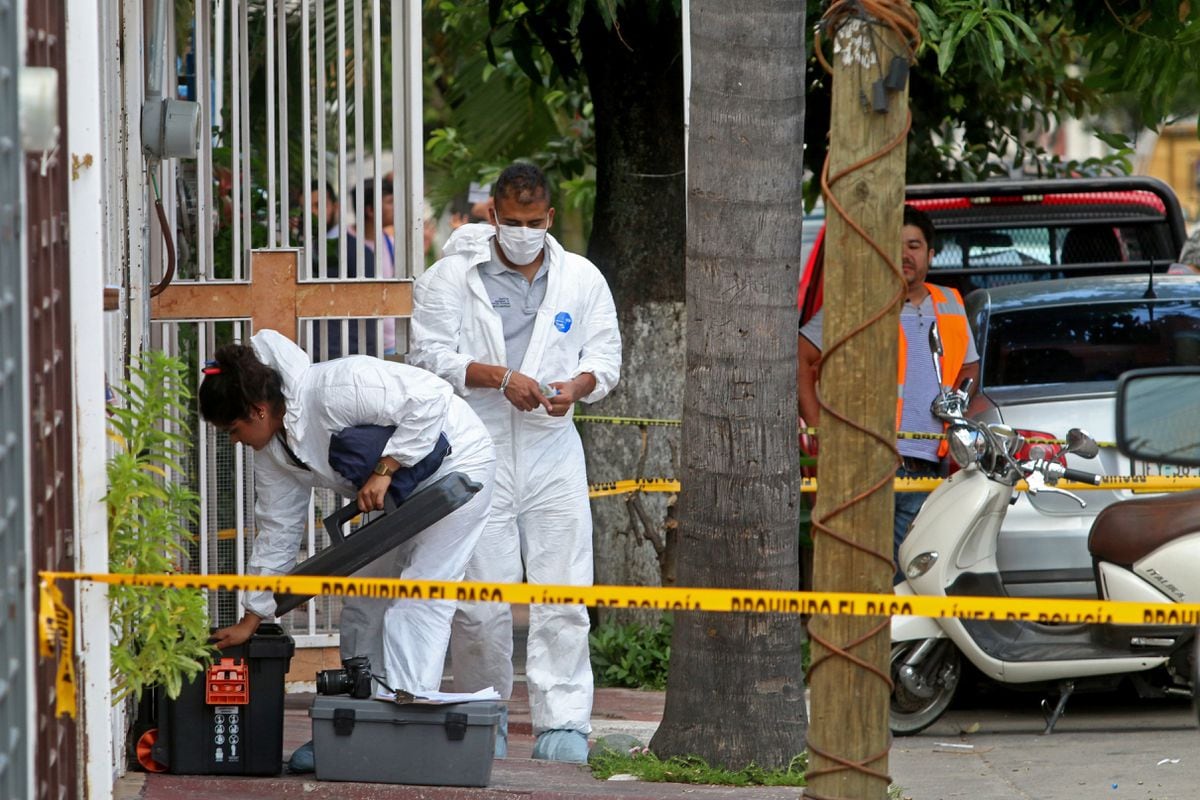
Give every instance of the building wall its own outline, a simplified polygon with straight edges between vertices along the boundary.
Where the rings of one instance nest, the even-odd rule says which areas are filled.
[[[66,0],[45,0],[27,4],[25,66],[54,69],[59,129],[56,140],[38,143],[25,156],[24,232],[28,304],[27,377],[29,381],[29,466],[32,494],[29,507],[32,530],[31,562],[34,570],[74,570],[77,536],[74,514],[75,462],[72,372],[68,190],[70,141],[66,121]],[[36,666],[36,728],[31,732],[35,755],[36,778],[29,798],[65,798],[79,795],[76,719],[57,715],[58,692],[76,693],[76,686],[56,680],[56,659],[40,659]],[[64,587],[68,605],[75,606],[73,587]],[[72,650],[59,654],[59,658],[75,658]]]
[[[1174,190],[1179,198],[1190,227],[1194,226],[1200,218],[1200,141],[1197,137],[1197,125],[1194,121],[1169,126],[1161,132],[1149,162],[1147,173],[1168,183]]]

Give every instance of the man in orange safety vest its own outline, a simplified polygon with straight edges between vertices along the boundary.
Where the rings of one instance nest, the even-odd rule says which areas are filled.
[[[943,385],[956,388],[967,377],[978,383],[979,358],[958,291],[925,282],[934,254],[934,225],[926,213],[906,205],[903,216],[901,265],[908,288],[900,316],[896,430],[908,433],[943,433],[944,423],[933,415],[929,407],[940,391],[928,344],[930,325],[936,320],[944,350],[940,360]],[[798,398],[800,415],[806,425],[817,426],[819,410],[816,387],[822,340],[823,310],[819,310],[800,329],[798,344]],[[896,476],[909,477],[940,476],[947,443],[944,439],[901,438],[896,442],[901,461]],[[927,494],[915,492],[895,493],[894,559],[898,559],[898,548]]]

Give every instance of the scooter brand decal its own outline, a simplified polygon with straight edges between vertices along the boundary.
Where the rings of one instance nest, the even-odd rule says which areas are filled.
[[[1150,579],[1163,591],[1182,603],[1185,599],[1185,594],[1168,579],[1155,569],[1147,567],[1144,570],[1145,575]]]
[[[555,326],[560,332],[565,333],[570,330],[572,323],[572,318],[568,312],[560,312],[555,316],[554,323]]]

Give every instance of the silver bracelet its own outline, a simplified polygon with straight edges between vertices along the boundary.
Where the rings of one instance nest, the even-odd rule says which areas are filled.
[[[513,369],[508,369],[505,373],[501,381],[499,386],[499,390],[501,393],[505,392],[510,380],[513,373]]]

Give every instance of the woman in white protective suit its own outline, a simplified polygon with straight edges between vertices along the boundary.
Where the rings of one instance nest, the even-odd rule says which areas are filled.
[[[219,348],[198,391],[202,418],[254,450],[256,532],[247,574],[283,574],[293,569],[306,528],[311,488],[322,487],[357,499],[362,511],[381,510],[395,473],[428,475],[416,489],[454,470],[465,474],[483,487],[468,501],[356,575],[459,581],[488,519],[496,459],[490,437],[474,411],[442,379],[414,367],[365,356],[351,356],[313,365],[304,350],[276,331],[263,330],[252,337],[251,346],[232,344]],[[415,692],[439,690],[455,602],[347,598],[339,623],[343,659],[364,654],[392,688]],[[380,452],[365,454],[375,468],[362,486],[355,485],[330,465],[331,445],[366,426],[396,427]],[[265,618],[274,617],[275,603],[271,592],[248,592],[244,599],[245,613],[239,622],[214,633],[215,644],[222,648],[245,642]]]
[[[467,572],[468,581],[589,585],[593,582],[592,527],[583,450],[572,417],[575,402],[598,402],[618,383],[622,346],[612,296],[601,272],[585,258],[567,251],[546,232],[554,218],[544,174],[531,164],[515,164],[505,169],[495,183],[491,224],[468,224],[457,229],[445,246],[445,257],[424,273],[414,285],[414,310],[408,362],[428,369],[450,382],[475,410],[491,434],[497,450],[497,473],[492,515]],[[586,607],[579,605],[530,605],[526,670],[533,730],[537,737],[532,757],[571,761],[586,761],[593,692]],[[506,604],[460,603],[450,647],[456,690],[473,691],[493,685],[507,699],[513,684],[511,611]],[[496,753],[504,755],[503,726]]]

